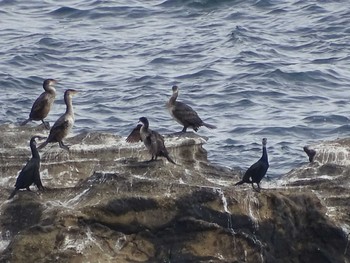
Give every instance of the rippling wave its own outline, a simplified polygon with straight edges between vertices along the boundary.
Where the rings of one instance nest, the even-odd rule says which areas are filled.
[[[0,13],[3,18],[0,27],[2,32],[0,53],[2,60],[0,65],[1,105],[0,111],[1,123],[19,123],[27,117],[33,101],[42,91],[42,81],[46,78],[59,78],[57,101],[48,118],[52,123],[64,110],[63,93],[66,88],[74,88],[80,91],[79,96],[74,97],[75,111],[77,116],[74,132],[91,129],[111,132],[125,136],[141,116],[149,117],[151,127],[163,133],[168,133],[181,130],[180,126],[172,120],[165,108],[165,104],[171,93],[171,86],[177,84],[180,88],[179,99],[191,105],[203,119],[219,127],[215,130],[200,129],[199,133],[210,138],[206,146],[210,160],[218,164],[245,169],[259,158],[261,153],[260,144],[262,137],[267,137],[271,165],[269,176],[280,176],[307,159],[302,151],[302,146],[316,141],[348,136],[349,130],[348,90],[350,82],[349,68],[350,12],[346,1],[285,1],[263,0],[246,1],[232,0],[172,0],[130,1],[120,4],[105,0],[70,2],[0,1]]]

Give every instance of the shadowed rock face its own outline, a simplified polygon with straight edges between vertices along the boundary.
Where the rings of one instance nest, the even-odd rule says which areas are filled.
[[[263,190],[260,194],[252,190],[250,186],[237,188],[232,186],[241,176],[240,172],[225,168],[214,166],[207,162],[206,152],[201,145],[206,141],[194,134],[183,137],[166,137],[165,143],[178,165],[174,165],[164,160],[150,163],[141,162],[150,158],[142,144],[125,144],[125,139],[115,135],[94,133],[81,134],[67,140],[72,146],[70,153],[53,145],[41,152],[42,162],[41,168],[43,185],[48,189],[43,193],[20,191],[12,201],[6,200],[12,189],[18,172],[29,156],[28,141],[32,134],[46,132],[40,128],[34,129],[3,126],[0,130],[4,136],[0,139],[2,176],[0,197],[2,202],[0,219],[1,243],[0,262],[214,262],[349,262],[350,254],[346,251],[347,239],[340,225],[346,223],[341,219],[327,216],[329,208],[313,189],[323,188],[322,182],[302,184],[302,180],[283,182],[280,187],[266,189],[267,181],[262,181]],[[332,174],[344,171],[337,167],[324,167],[322,171]],[[310,176],[304,166],[299,172],[293,171],[290,176]],[[15,145],[8,145],[8,140],[15,141]],[[333,206],[342,207],[335,200]]]

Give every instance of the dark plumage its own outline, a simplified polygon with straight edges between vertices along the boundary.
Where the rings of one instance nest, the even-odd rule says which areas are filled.
[[[216,126],[203,122],[201,118],[200,118],[195,110],[194,110],[189,106],[184,103],[176,101],[176,100],[178,96],[178,89],[177,85],[172,87],[173,93],[169,100],[167,104],[167,107],[172,117],[180,124],[184,126],[182,132],[186,132],[186,131],[188,127],[193,129],[194,131],[198,131],[198,128],[202,126],[212,129],[216,128]]]
[[[24,125],[33,120],[36,121],[42,121],[46,129],[50,129],[49,124],[49,123],[44,121],[50,111],[55,99],[56,95],[56,91],[54,87],[54,86],[57,82],[56,80],[52,79],[46,79],[43,83],[43,87],[45,91],[36,99],[32,106],[31,111],[29,115],[29,118],[20,125]]]
[[[67,89],[69,90],[66,90],[64,95],[64,99],[66,106],[66,110],[64,114],[56,121],[50,131],[50,133],[46,141],[39,146],[38,149],[42,149],[44,147],[49,143],[51,143],[58,142],[60,147],[66,150],[69,150],[69,147],[65,145],[64,144],[62,140],[68,135],[72,127],[73,127],[75,118],[74,119],[74,114],[72,102],[72,96],[78,91],[71,89]]]
[[[138,120],[142,123],[136,126],[127,138],[126,141],[129,142],[136,142],[141,140],[144,144],[149,152],[152,156],[151,161],[157,160],[157,157],[160,156],[167,158],[168,161],[174,164],[176,164],[170,157],[164,143],[164,139],[162,135],[161,135],[157,132],[150,129],[149,128],[149,123],[147,118],[146,117],[142,117]]]
[[[308,155],[309,159],[309,162],[313,162],[316,154],[316,151],[314,149],[310,149],[308,146],[304,146],[303,148],[304,152]]]
[[[235,184],[236,185],[240,185],[244,183],[251,183],[254,190],[260,191],[260,182],[265,175],[269,167],[267,151],[266,149],[267,139],[263,137],[262,142],[262,152],[263,150],[262,156],[258,161],[248,168],[243,177],[242,180]],[[256,183],[258,187],[258,189],[254,188],[254,183]]]
[[[126,141],[130,143],[134,143],[137,142],[142,141],[140,133],[140,130],[142,126],[142,124],[138,124],[131,132],[126,139]]]
[[[13,198],[18,190],[21,189],[26,189],[30,192],[30,185],[35,184],[39,190],[44,190],[40,177],[40,157],[36,147],[36,139],[41,139],[41,137],[37,136],[33,136],[30,141],[30,145],[32,156],[32,157],[23,168],[19,174],[17,178],[15,186],[15,190],[13,191],[9,197],[9,199]]]

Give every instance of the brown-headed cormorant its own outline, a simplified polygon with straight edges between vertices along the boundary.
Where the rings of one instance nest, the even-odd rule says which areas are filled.
[[[196,111],[186,104],[185,103],[176,101],[176,100],[178,96],[178,86],[174,85],[172,88],[173,93],[169,100],[167,104],[167,107],[170,113],[175,120],[180,124],[184,126],[182,132],[186,132],[186,131],[188,127],[193,129],[194,131],[198,131],[198,127],[204,126],[211,129],[215,129],[217,127],[216,126],[203,122],[201,118],[198,115]]]
[[[13,191],[9,197],[9,199],[13,198],[18,190],[21,189],[26,189],[30,192],[30,185],[35,184],[39,190],[44,190],[40,177],[40,156],[36,147],[36,139],[42,139],[42,137],[37,136],[33,136],[30,141],[30,145],[32,156],[32,157],[22,169],[17,178],[14,191]]]
[[[47,117],[47,116],[54,102],[56,95],[56,91],[54,87],[54,86],[57,82],[57,80],[53,79],[46,79],[43,83],[43,87],[45,91],[36,99],[32,106],[31,111],[29,115],[29,118],[20,125],[24,125],[33,120],[36,121],[42,121],[46,129],[50,129],[49,123],[43,120]]]
[[[133,130],[127,138],[126,141],[129,142],[136,142],[141,140],[144,144],[149,152],[152,156],[151,161],[157,160],[158,155],[159,156],[166,157],[168,161],[174,164],[176,164],[170,157],[164,143],[164,139],[162,135],[161,135],[157,132],[150,129],[149,128],[149,122],[147,118],[142,116],[139,120],[141,124],[138,124]]]
[[[66,150],[69,150],[69,147],[65,145],[64,144],[62,140],[67,136],[73,126],[75,118],[74,119],[74,114],[72,102],[72,96],[78,91],[71,89],[69,89],[65,91],[64,95],[64,99],[66,106],[66,111],[54,124],[50,131],[50,133],[46,141],[39,146],[38,149],[42,149],[44,147],[49,143],[51,143],[58,142],[60,147]]]
[[[242,180],[235,184],[236,185],[240,185],[244,183],[251,183],[254,190],[259,191],[260,191],[260,182],[265,175],[269,167],[267,151],[266,149],[267,139],[263,137],[262,142],[262,152],[263,150],[262,156],[258,161],[248,168],[243,177]],[[256,183],[258,187],[258,189],[254,188],[254,183]]]

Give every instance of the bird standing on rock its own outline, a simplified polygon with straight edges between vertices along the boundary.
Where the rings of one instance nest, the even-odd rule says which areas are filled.
[[[201,118],[198,115],[196,111],[186,104],[182,102],[176,101],[176,100],[178,96],[178,86],[174,85],[172,88],[173,93],[168,102],[167,101],[167,106],[168,110],[173,118],[180,124],[184,126],[182,132],[186,132],[186,131],[188,127],[193,129],[193,130],[197,132],[199,127],[204,126],[210,129],[214,129],[217,127],[216,126],[203,122]]]
[[[64,144],[62,140],[68,135],[70,131],[74,124],[75,118],[74,119],[74,114],[72,102],[72,96],[77,93],[77,91],[72,89],[67,89],[69,90],[66,90],[64,95],[64,99],[66,106],[66,110],[64,114],[56,121],[50,131],[50,133],[46,141],[39,146],[38,149],[42,149],[44,147],[49,143],[58,142],[60,147],[66,150],[69,150],[69,147],[65,145]]]
[[[30,145],[32,156],[32,157],[23,168],[19,174],[16,181],[15,188],[15,189],[11,194],[8,199],[9,199],[13,198],[19,189],[26,189],[30,192],[30,185],[35,184],[39,190],[44,190],[40,177],[40,156],[36,147],[36,139],[42,139],[42,137],[37,136],[33,136],[30,141]]]
[[[269,167],[267,151],[266,149],[267,139],[263,137],[262,142],[262,152],[263,150],[262,156],[258,161],[248,168],[243,177],[242,180],[235,184],[236,185],[240,185],[244,183],[251,183],[254,190],[259,191],[260,191],[260,182],[265,175]],[[258,187],[257,189],[254,187],[254,183],[256,183]]]
[[[157,157],[160,156],[167,158],[168,161],[174,164],[176,164],[170,157],[164,143],[164,139],[162,135],[161,135],[157,132],[150,129],[149,128],[149,122],[147,118],[142,116],[139,120],[140,124],[137,125],[126,139],[127,142],[136,142],[141,140],[144,144],[149,152],[152,156],[152,157],[150,161],[153,161],[157,160]]]
[[[29,115],[29,118],[20,125],[24,125],[33,120],[37,121],[41,120],[44,125],[46,129],[50,129],[49,123],[44,121],[50,111],[55,99],[56,95],[56,91],[54,87],[54,86],[57,82],[57,80],[53,79],[46,79],[43,83],[43,87],[45,91],[36,99],[32,106],[31,111]]]

